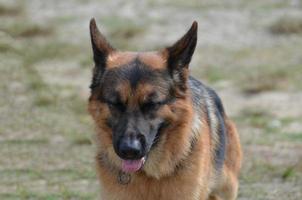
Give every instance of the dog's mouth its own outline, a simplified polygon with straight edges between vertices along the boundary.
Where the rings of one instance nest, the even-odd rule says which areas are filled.
[[[144,165],[150,151],[151,150],[156,147],[160,139],[160,135],[162,130],[169,125],[167,124],[169,123],[162,123],[157,132],[152,142],[152,143],[148,149],[149,149],[145,156],[139,159],[135,160],[128,160],[122,159],[122,171],[127,173],[131,173],[139,171]]]
[[[122,171],[123,171],[127,173],[132,173],[137,171],[141,169],[143,166],[145,162],[145,157],[140,158],[142,159],[134,160],[122,160]]]

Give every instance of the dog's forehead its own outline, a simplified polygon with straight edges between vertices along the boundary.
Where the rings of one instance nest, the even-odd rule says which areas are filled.
[[[161,52],[144,52],[146,53],[141,53],[138,55],[138,59],[143,63],[148,66],[152,67],[154,69],[162,69],[166,67],[167,63],[167,59],[165,53]]]
[[[157,97],[162,97],[158,94],[168,94],[171,84],[171,80],[170,75],[167,69],[163,67],[163,63],[159,61],[158,55],[150,54],[138,54],[130,53],[132,54],[127,54],[127,58],[122,56],[126,56],[126,54],[121,55],[116,55],[116,57],[108,57],[108,59],[111,63],[114,59],[121,58],[126,58],[120,62],[115,61],[117,66],[112,66],[106,70],[103,76],[101,86],[102,93],[107,96],[111,94],[120,96],[123,101],[129,98],[129,93],[139,98],[143,98],[156,91],[159,96]],[[127,62],[124,61],[127,59]]]
[[[150,83],[155,86],[164,87],[168,87],[169,83],[169,74],[167,69],[154,68],[147,65],[143,62],[136,56],[135,59],[130,62],[120,66],[116,67],[112,67],[107,69],[102,79],[102,85],[108,87],[116,87],[119,85],[128,85],[135,90],[138,84],[146,83]]]
[[[106,66],[108,69],[117,68],[121,66],[123,66],[131,62],[137,57],[137,53],[135,52],[114,52],[110,54],[109,53],[107,60],[107,66]]]
[[[105,66],[109,69],[116,68],[127,65],[136,59],[138,60],[147,66],[153,69],[163,69],[166,65],[166,60],[167,62],[166,56],[164,53],[160,52],[113,52],[108,56],[107,61],[107,66]]]

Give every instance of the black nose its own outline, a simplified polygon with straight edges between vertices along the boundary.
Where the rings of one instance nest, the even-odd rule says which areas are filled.
[[[117,154],[123,159],[128,160],[136,160],[142,158],[144,155],[144,143],[142,139],[143,138],[125,136],[127,137],[125,137],[121,138],[120,142],[119,142]]]

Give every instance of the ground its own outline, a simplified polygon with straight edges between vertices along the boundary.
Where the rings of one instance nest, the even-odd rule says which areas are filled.
[[[244,161],[240,181],[239,200],[270,200],[277,199],[298,200],[302,199],[302,28],[302,2],[298,0],[274,0],[262,1],[232,0],[228,1],[208,0],[165,0],[128,1],[116,0],[63,0],[42,1],[38,0],[0,0],[0,156],[0,199],[14,200],[19,199],[97,199],[99,192],[94,167],[93,123],[86,110],[91,71],[93,65],[88,30],[88,24],[91,17],[95,17],[100,29],[117,48],[124,50],[151,50],[161,48],[172,43],[187,31],[194,19],[199,22],[199,37],[198,46],[191,65],[191,74],[216,89],[224,102],[228,114],[237,123],[244,151]]]

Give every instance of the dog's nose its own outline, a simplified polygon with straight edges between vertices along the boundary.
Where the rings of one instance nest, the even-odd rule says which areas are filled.
[[[123,137],[120,141],[120,143],[118,147],[119,148],[118,153],[121,158],[127,160],[134,160],[142,158],[144,156],[143,153],[144,151],[143,142],[140,138],[136,137],[135,138],[131,137]]]

